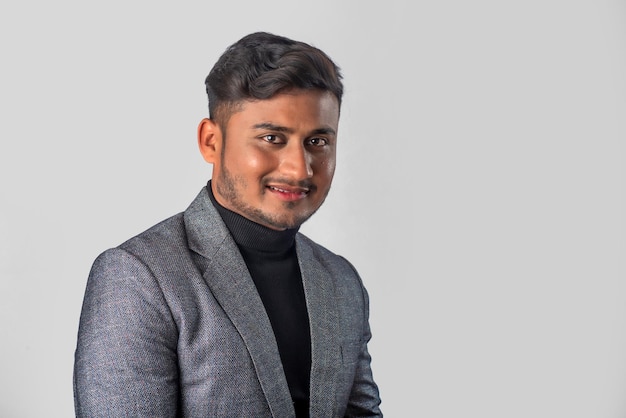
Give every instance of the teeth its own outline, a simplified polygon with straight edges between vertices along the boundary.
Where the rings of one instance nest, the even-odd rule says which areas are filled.
[[[302,194],[307,192],[302,191],[298,192],[291,192],[287,190],[282,189],[274,186],[269,186],[270,189],[281,192],[282,193],[298,193]]]

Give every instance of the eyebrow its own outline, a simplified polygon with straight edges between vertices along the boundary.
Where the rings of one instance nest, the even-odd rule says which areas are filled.
[[[264,129],[274,131],[276,132],[293,133],[293,129],[268,122],[264,122],[253,125],[253,129]],[[313,130],[310,135],[336,135],[336,131],[333,129],[328,127],[326,128],[318,128]]]

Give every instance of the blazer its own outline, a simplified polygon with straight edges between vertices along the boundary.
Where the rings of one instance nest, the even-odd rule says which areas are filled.
[[[291,417],[295,414],[272,328],[259,295],[236,244],[211,201],[205,186],[186,211],[160,223],[117,247],[105,251],[94,261],[87,283],[80,320],[74,367],[75,412],[78,417],[123,417]],[[301,271],[310,324],[312,359],[310,383],[310,417],[381,417],[379,392],[372,375],[367,344],[370,339],[368,296],[358,274],[349,262],[298,233],[296,237],[296,250]]]

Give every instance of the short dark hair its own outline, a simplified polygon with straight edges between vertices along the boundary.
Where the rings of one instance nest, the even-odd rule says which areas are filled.
[[[323,51],[306,43],[265,32],[255,32],[244,37],[226,49],[210,72],[205,81],[209,104],[209,117],[224,127],[232,113],[246,100],[262,100],[271,98],[275,95],[295,88],[327,91],[332,93],[337,99],[340,108],[343,92],[342,76],[339,68]]]

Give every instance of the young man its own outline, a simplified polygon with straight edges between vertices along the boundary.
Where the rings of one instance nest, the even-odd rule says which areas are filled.
[[[122,416],[255,417],[349,417],[381,416],[378,390],[372,376],[367,345],[370,338],[368,298],[358,274],[348,261],[306,238],[297,229],[321,206],[329,191],[334,172],[339,115],[343,88],[338,67],[321,51],[309,45],[266,33],[247,35],[224,52],[206,79],[210,117],[199,122],[198,145],[205,160],[213,165],[213,177],[186,210],[97,257],[89,276],[80,323],[74,373],[75,408],[78,417]]]

